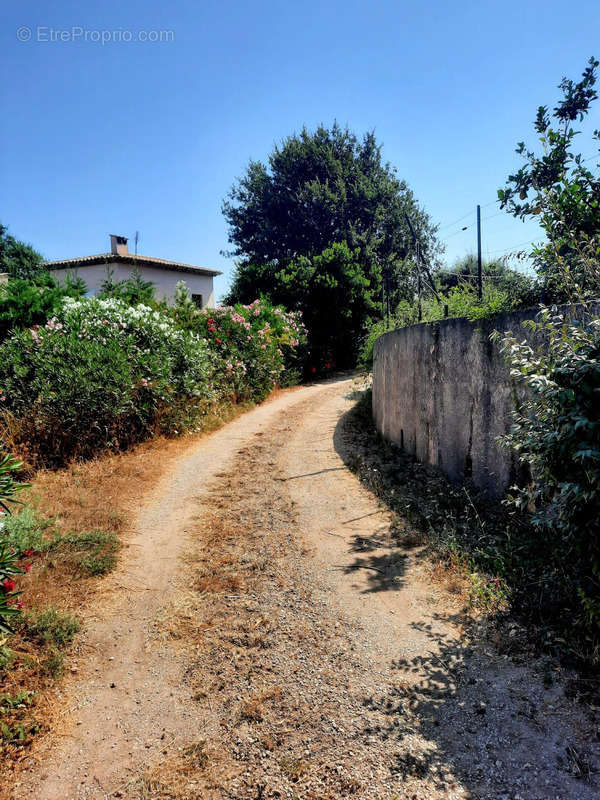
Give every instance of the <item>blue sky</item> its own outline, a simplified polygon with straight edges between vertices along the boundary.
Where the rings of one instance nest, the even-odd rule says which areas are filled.
[[[2,120],[0,127],[0,218],[13,234],[33,244],[50,260],[106,251],[109,232],[132,236],[140,230],[140,253],[214,267],[225,272],[216,285],[218,295],[225,290],[233,263],[219,254],[227,245],[227,229],[219,207],[235,177],[242,174],[250,158],[265,159],[275,142],[302,127],[337,121],[360,133],[374,128],[386,159],[395,166],[440,228],[448,262],[476,248],[475,229],[459,230],[475,221],[475,204],[482,204],[484,255],[495,256],[538,237],[535,228],[496,211],[496,191],[520,162],[513,151],[518,140],[533,141],[532,122],[538,104],[555,102],[561,75],[578,78],[590,55],[600,56],[600,3],[590,0],[567,4],[550,0],[409,3],[308,0],[297,2],[206,0],[83,3],[60,1],[42,4],[27,0],[4,9],[0,45]],[[118,41],[120,31],[170,31],[171,40],[160,43]],[[102,31],[116,31],[115,41],[102,44],[92,40]],[[50,41],[50,27],[76,41]],[[31,40],[19,42],[16,30],[30,28]],[[593,143],[582,137],[581,152],[594,153]],[[589,127],[600,127],[597,110]]]

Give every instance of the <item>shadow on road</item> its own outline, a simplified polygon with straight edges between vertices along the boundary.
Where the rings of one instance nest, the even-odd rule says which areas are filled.
[[[392,681],[383,682],[379,694],[364,697],[364,705],[379,712],[379,725],[361,731],[365,741],[374,736],[398,741],[398,753],[388,769],[409,785],[415,780],[426,780],[442,797],[471,798],[475,800],[546,800],[592,800],[598,797],[600,766],[600,729],[594,713],[589,714],[565,695],[568,675],[523,651],[522,642],[513,646],[511,638],[519,638],[519,627],[492,630],[484,621],[475,621],[464,613],[424,613],[423,620],[410,626],[430,643],[411,658],[399,658],[391,662]],[[405,546],[410,527],[397,519],[398,532],[385,525],[375,535],[357,536],[351,542],[356,561],[344,569],[349,572],[363,567],[372,572],[369,591],[394,591],[404,584],[407,558],[428,558],[427,547]],[[346,465],[353,467],[360,446],[360,424],[352,410],[341,417],[334,432],[334,447]],[[391,537],[397,536],[398,548],[396,556],[377,552],[384,546],[389,547]],[[382,467],[374,452],[373,464]],[[439,632],[451,629],[452,637]],[[370,454],[359,453],[363,461]],[[413,796],[424,800],[422,793]]]

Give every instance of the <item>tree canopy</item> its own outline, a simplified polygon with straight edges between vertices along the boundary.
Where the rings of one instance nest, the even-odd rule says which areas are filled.
[[[261,293],[300,311],[316,325],[320,314],[328,318],[331,335],[312,336],[309,323],[309,341],[315,360],[336,358],[349,364],[356,349],[347,350],[348,341],[359,334],[376,310],[376,299],[380,296],[382,271],[387,270],[396,294],[411,297],[414,289],[407,260],[413,241],[404,214],[409,214],[426,258],[435,262],[440,250],[433,225],[405,182],[397,178],[395,169],[381,159],[381,147],[371,131],[360,139],[336,123],[329,129],[320,125],[313,133],[305,129],[275,146],[266,163],[251,161],[244,176],[237,180],[223,204],[223,213],[229,225],[230,254],[238,258],[234,280],[228,298],[229,302],[249,302]]]
[[[509,176],[506,187],[498,192],[502,207],[521,219],[536,218],[547,235],[548,243],[533,251],[534,263],[544,281],[549,299],[561,300],[576,286],[583,289],[590,288],[590,272],[585,265],[590,261],[585,253],[596,253],[600,236],[600,176],[592,171],[594,159],[598,165],[598,154],[594,157],[576,153],[574,149],[579,131],[574,129],[573,123],[584,121],[598,95],[595,87],[599,62],[591,57],[578,82],[565,78],[558,84],[563,96],[550,114],[547,106],[539,106],[534,125],[542,147],[541,154],[527,148],[524,142],[519,142],[516,152],[523,157],[525,163],[516,173]],[[598,142],[600,131],[595,130],[592,138]],[[597,275],[594,282],[598,286]]]
[[[38,271],[43,260],[42,256],[31,246],[17,239],[8,233],[8,229],[0,223],[0,272],[5,272],[14,278],[26,279],[30,277]]]

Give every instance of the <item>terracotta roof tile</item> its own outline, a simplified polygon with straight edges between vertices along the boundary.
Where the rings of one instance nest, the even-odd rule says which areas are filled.
[[[214,276],[223,274],[219,271],[202,267],[164,259],[133,254],[123,255],[110,253],[94,255],[53,261],[47,261],[42,264],[47,270],[54,270],[69,267],[83,267],[98,264],[120,263],[129,264],[136,264],[140,266],[153,266],[170,271],[184,272],[201,275]]]

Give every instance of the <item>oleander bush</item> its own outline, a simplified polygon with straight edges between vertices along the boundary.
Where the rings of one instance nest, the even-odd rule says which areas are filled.
[[[22,605],[19,599],[20,592],[16,591],[16,585],[15,578],[27,571],[18,563],[22,553],[14,547],[5,534],[3,529],[5,524],[2,518],[10,513],[10,506],[17,502],[17,495],[27,484],[17,482],[16,477],[21,470],[23,464],[9,454],[4,454],[0,459],[0,634],[13,632],[8,621],[19,617]]]
[[[186,303],[183,291],[174,310],[153,309],[141,304],[134,307],[120,299],[76,299],[66,296],[47,323],[16,331],[0,345],[0,419],[12,440],[25,452],[31,462],[55,467],[73,458],[86,458],[106,448],[121,449],[156,433],[173,434],[200,426],[203,417],[221,402],[261,401],[276,385],[288,385],[298,379],[305,332],[299,317],[260,299],[250,305],[199,310]]]
[[[119,449],[156,432],[166,432],[192,426],[216,398],[212,378],[214,370],[206,343],[195,333],[178,329],[169,318],[142,305],[131,307],[118,300],[76,299],[66,298],[57,314],[44,325],[16,332],[0,346],[0,403],[14,439],[19,443],[26,443],[43,464],[57,465],[73,457],[87,457],[106,447]]]
[[[306,337],[306,330],[298,312],[288,312],[263,298],[247,305],[240,304],[209,309],[194,310],[181,295],[172,313],[180,325],[195,332],[207,341],[215,364],[219,366],[215,375],[219,391],[236,401],[263,400],[274,387],[291,385],[299,380]]]

